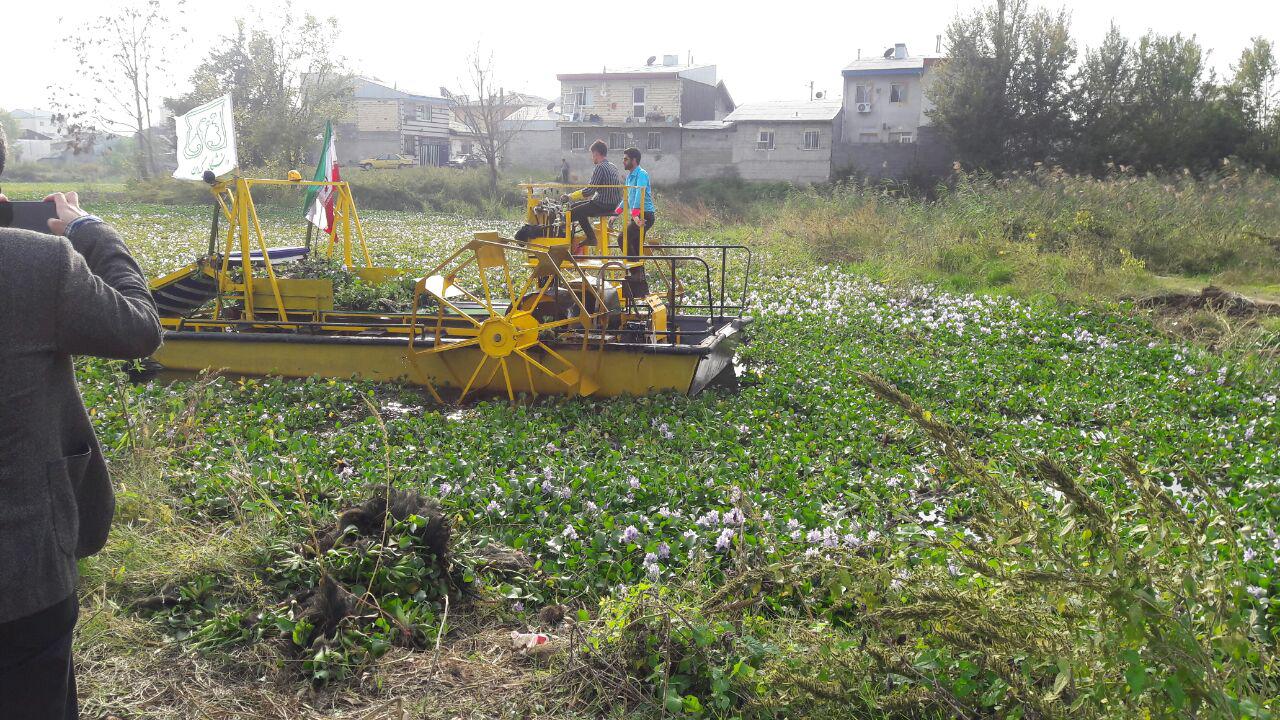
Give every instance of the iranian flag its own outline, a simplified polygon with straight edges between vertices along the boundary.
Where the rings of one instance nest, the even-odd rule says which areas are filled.
[[[331,234],[334,227],[334,206],[337,194],[336,188],[329,186],[314,186],[308,188],[304,205],[305,218],[322,231]],[[334,141],[331,121],[327,123],[321,153],[314,175],[313,180],[320,182],[328,181],[335,182],[340,180],[339,168]]]

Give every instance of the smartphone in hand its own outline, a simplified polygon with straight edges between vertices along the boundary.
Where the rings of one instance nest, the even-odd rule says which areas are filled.
[[[49,234],[50,230],[47,221],[57,217],[56,205],[51,201],[10,201],[0,203],[0,228],[9,228],[24,229]]]

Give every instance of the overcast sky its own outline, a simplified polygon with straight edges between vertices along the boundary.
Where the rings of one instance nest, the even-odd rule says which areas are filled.
[[[653,0],[634,2],[465,2],[393,2],[389,0],[315,0],[295,3],[295,11],[337,17],[342,27],[337,45],[354,70],[412,92],[435,95],[442,84],[456,86],[464,58],[478,43],[494,52],[499,76],[507,88],[552,97],[558,95],[557,73],[593,71],[602,67],[643,63],[649,55],[676,54],[716,66],[737,102],[807,98],[809,85],[840,95],[840,69],[858,55],[877,54],[895,42],[906,42],[911,53],[931,52],[951,17],[980,5],[979,0],[916,0],[910,3],[882,2],[735,3]],[[1194,34],[1211,53],[1211,64],[1223,75],[1252,35],[1263,34],[1280,42],[1280,3],[1275,0],[1219,0],[1211,4],[1160,0],[1075,0],[1071,3],[1074,35],[1081,46],[1097,44],[1113,19],[1127,36],[1136,37],[1148,30]],[[0,108],[49,106],[49,83],[77,71],[71,52],[56,39],[71,26],[119,5],[115,0],[65,0],[50,4],[17,0],[0,15]],[[181,90],[188,73],[237,16],[269,11],[276,3],[222,0],[187,3],[185,50],[160,83],[170,91]],[[636,18],[625,31],[617,22],[623,18]]]

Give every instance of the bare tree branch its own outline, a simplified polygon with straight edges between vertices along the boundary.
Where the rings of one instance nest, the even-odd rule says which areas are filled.
[[[460,122],[474,138],[480,156],[484,158],[489,170],[491,195],[497,196],[498,167],[505,149],[524,127],[528,119],[517,94],[506,92],[497,81],[492,51],[485,57],[478,46],[467,58],[467,75],[457,83],[464,89],[460,94],[445,89],[444,94],[453,104],[453,111]]]

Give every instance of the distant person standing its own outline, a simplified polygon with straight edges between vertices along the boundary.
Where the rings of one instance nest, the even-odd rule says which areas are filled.
[[[643,250],[640,245],[642,225],[646,234],[654,225],[656,208],[653,198],[653,191],[648,173],[641,165],[641,152],[635,147],[629,147],[624,151],[623,166],[627,173],[625,181],[630,216],[619,236],[619,244],[626,256],[640,256]],[[648,294],[648,287],[643,266],[630,271],[628,279],[631,285],[631,293],[633,297],[643,297]],[[621,202],[617,209],[618,214],[624,211]]]
[[[566,159],[562,158],[562,162],[560,168],[560,183],[568,185],[570,177],[570,167]]]

